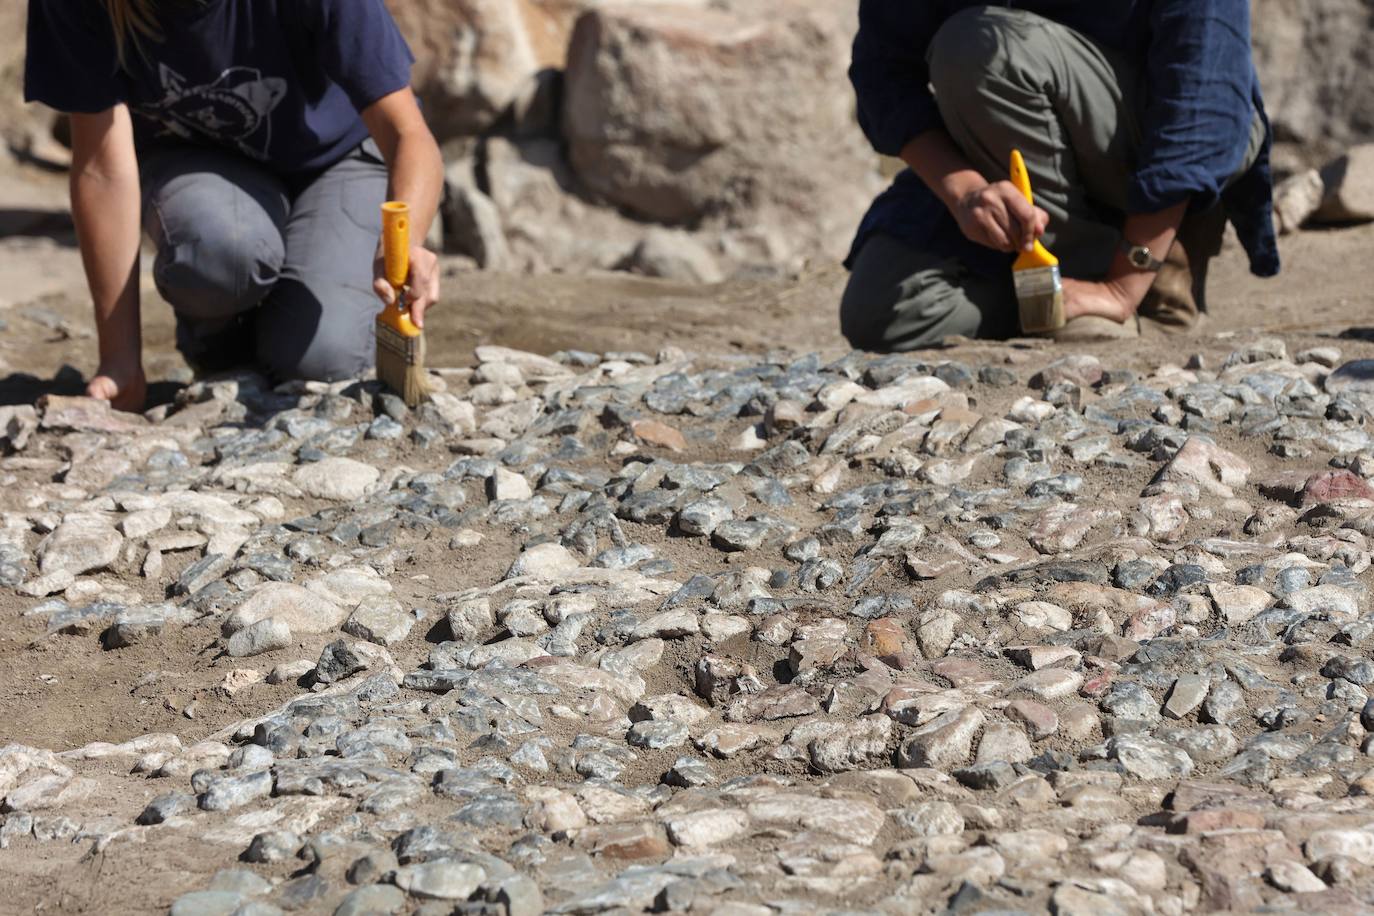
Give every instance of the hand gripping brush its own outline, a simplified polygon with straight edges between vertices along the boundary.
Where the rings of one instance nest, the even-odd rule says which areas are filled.
[[[410,320],[405,289],[409,273],[410,227],[409,207],[405,202],[389,201],[382,204],[383,252],[385,278],[397,293],[393,304],[385,307],[376,320],[376,369],[378,380],[400,394],[406,405],[413,408],[428,396],[424,364],[424,339],[422,331]]]
[[[1032,252],[1023,251],[1013,265],[1013,275],[1022,331],[1027,334],[1041,334],[1061,329],[1065,324],[1063,293],[1058,260],[1036,239]],[[1012,183],[1024,196],[1029,203],[1034,203],[1029,175],[1020,151],[1013,149],[1010,159],[1010,178]]]

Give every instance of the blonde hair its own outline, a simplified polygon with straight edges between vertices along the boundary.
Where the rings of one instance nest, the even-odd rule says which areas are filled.
[[[159,40],[162,36],[154,9],[155,0],[103,0],[113,26],[117,55],[121,67],[126,64],[128,47],[131,43],[143,55],[142,39]]]

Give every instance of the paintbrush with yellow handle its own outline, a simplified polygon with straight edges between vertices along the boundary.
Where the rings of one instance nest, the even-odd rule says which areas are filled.
[[[1049,252],[1037,238],[1032,251],[1022,251],[1013,265],[1013,275],[1022,331],[1027,334],[1047,333],[1061,329],[1065,324],[1063,291],[1058,258]],[[1020,151],[1012,150],[1010,161],[1010,181],[1033,206],[1034,200],[1029,175]]]
[[[401,395],[407,406],[415,407],[429,395],[424,366],[424,338],[421,329],[414,324],[409,315],[405,289],[409,274],[410,228],[409,206],[405,202],[389,201],[382,205],[384,276],[396,294],[392,304],[385,307],[376,320],[376,373],[381,382]]]

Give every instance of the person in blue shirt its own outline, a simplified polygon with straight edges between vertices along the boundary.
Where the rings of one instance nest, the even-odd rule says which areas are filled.
[[[374,315],[398,294],[384,279],[380,256],[380,204],[391,198],[410,204],[415,239],[423,239],[435,215],[444,182],[442,158],[409,86],[413,56],[381,0],[29,0],[25,96],[70,114],[73,155],[71,182],[72,211],[95,312],[100,363],[87,392],[125,410],[141,410],[146,396],[140,329],[140,234],[146,230],[157,250],[151,270],[157,289],[176,311],[178,347],[192,366],[205,373],[254,364],[279,379],[337,380],[362,374],[374,361]],[[416,325],[440,294],[437,257],[418,244],[411,250],[408,303]]]
[[[842,332],[858,348],[893,352],[931,345],[950,335],[1003,338],[1020,333],[1010,265],[1038,236],[1061,260],[1068,325],[1055,335],[1061,339],[1134,337],[1142,323],[1175,332],[1194,328],[1204,307],[1207,263],[1219,250],[1227,218],[1234,226],[1255,274],[1270,277],[1280,269],[1272,217],[1271,135],[1250,50],[1249,0],[1034,0],[998,5],[950,0],[861,0],[851,71],[861,126],[878,152],[900,158],[908,166],[865,215],[847,262],[852,274],[840,307]],[[1036,193],[1034,207],[1006,180],[1011,149],[1023,151]]]

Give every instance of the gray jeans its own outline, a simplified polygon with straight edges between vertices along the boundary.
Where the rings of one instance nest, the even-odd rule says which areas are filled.
[[[991,6],[966,9],[946,20],[926,53],[931,83],[946,130],[974,167],[991,182],[1007,179],[1009,150],[1021,149],[1032,171],[1036,201],[1051,217],[1044,244],[1060,258],[1063,275],[1091,279],[1105,274],[1119,248],[1128,186],[1141,135],[1136,116],[1141,75],[1114,53],[1067,27],[1025,10]],[[897,351],[930,345],[952,334],[976,337],[1007,337],[1018,331],[1016,302],[1008,278],[978,276],[956,260],[921,251],[890,235],[873,235],[859,251],[841,305],[841,323],[855,344]],[[1263,142],[1264,126],[1256,113],[1242,174],[1254,163]]]
[[[176,310],[178,347],[193,366],[206,372],[253,364],[278,379],[336,380],[355,376],[372,366],[375,357],[374,320],[381,307],[372,290],[372,267],[380,229],[380,206],[386,196],[387,170],[376,146],[370,139],[341,161],[321,173],[292,182],[239,155],[194,147],[159,149],[141,157],[145,227],[158,249],[152,271],[158,291]]]

